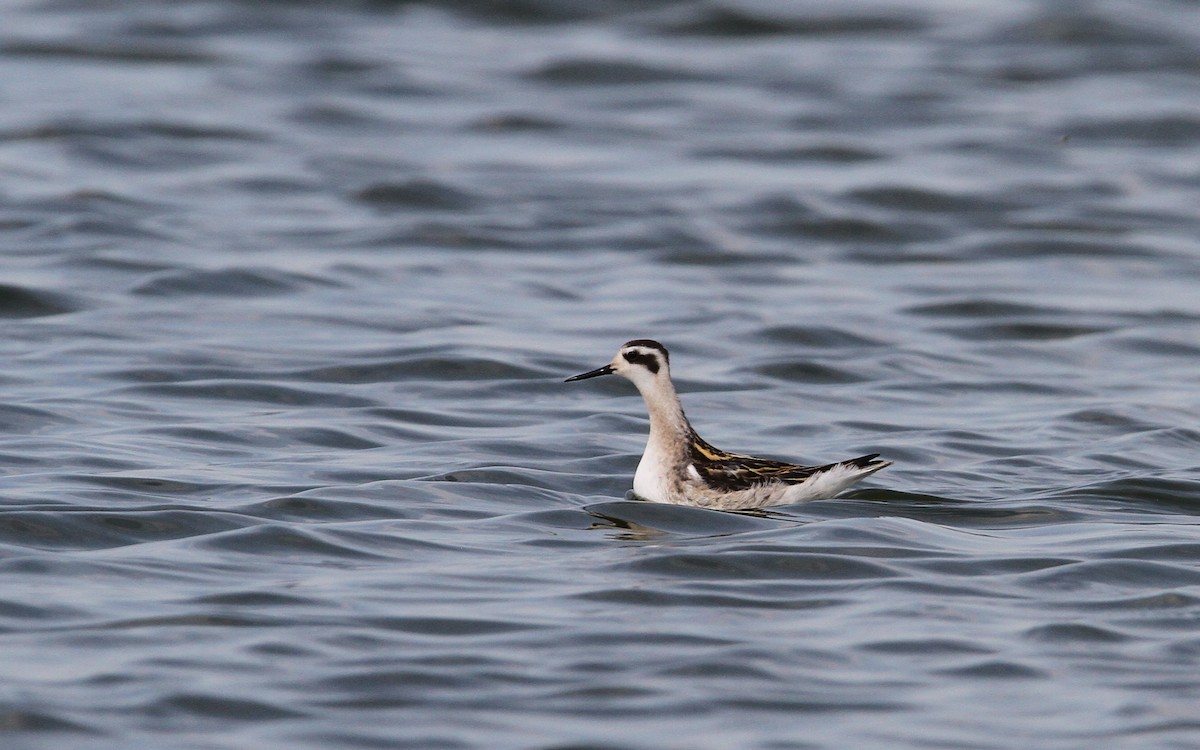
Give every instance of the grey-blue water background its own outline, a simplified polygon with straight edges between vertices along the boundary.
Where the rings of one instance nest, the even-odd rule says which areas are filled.
[[[792,749],[797,748],[1195,748],[1200,740],[1200,292],[1200,7],[1194,2],[619,2],[29,2],[0,5],[0,747],[9,748],[422,748]],[[726,449],[822,462],[878,450],[897,464],[843,498],[754,516],[650,505],[625,498],[647,429],[641,401],[627,381],[560,382],[601,364],[634,336],[665,341],[688,412],[704,436]]]

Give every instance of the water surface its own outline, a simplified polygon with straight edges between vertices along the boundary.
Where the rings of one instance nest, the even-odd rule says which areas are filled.
[[[786,3],[270,3],[208,2],[87,4],[37,0],[4,3],[0,39],[0,607],[0,744],[14,748],[648,748],[1193,748],[1200,740],[1200,475],[1200,295],[1200,9],[1189,3]],[[897,463],[841,498],[749,515],[645,504],[627,497],[647,426],[640,397],[619,379],[564,385],[561,378],[604,364],[625,339],[663,340],[689,414],[704,437],[725,449],[820,462],[878,451]]]

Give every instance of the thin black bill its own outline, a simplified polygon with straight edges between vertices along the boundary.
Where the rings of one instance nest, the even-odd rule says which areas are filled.
[[[611,374],[614,372],[612,365],[606,365],[597,369],[567,378],[564,382],[571,382]]]

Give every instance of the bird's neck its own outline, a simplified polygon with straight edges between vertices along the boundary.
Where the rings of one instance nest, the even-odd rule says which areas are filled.
[[[650,443],[680,445],[687,441],[692,431],[677,394],[673,386],[668,383],[656,383],[654,388],[642,392],[646,404],[650,421]]]
[[[634,477],[634,492],[644,498],[660,502],[672,502],[680,496],[680,483],[687,474],[686,466],[690,463],[692,431],[673,386],[668,381],[651,383],[651,388],[639,388],[646,403],[650,421],[650,430],[645,450]]]

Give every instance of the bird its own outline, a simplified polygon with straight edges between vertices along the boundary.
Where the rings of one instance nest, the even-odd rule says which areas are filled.
[[[871,454],[823,465],[807,466],[722,451],[699,437],[686,416],[670,376],[669,352],[661,343],[648,339],[636,339],[623,344],[608,365],[567,378],[566,383],[615,374],[631,380],[643,397],[649,414],[650,429],[646,447],[635,473],[633,491],[636,496],[653,502],[727,510],[748,510],[833,497],[852,484],[894,463]]]

